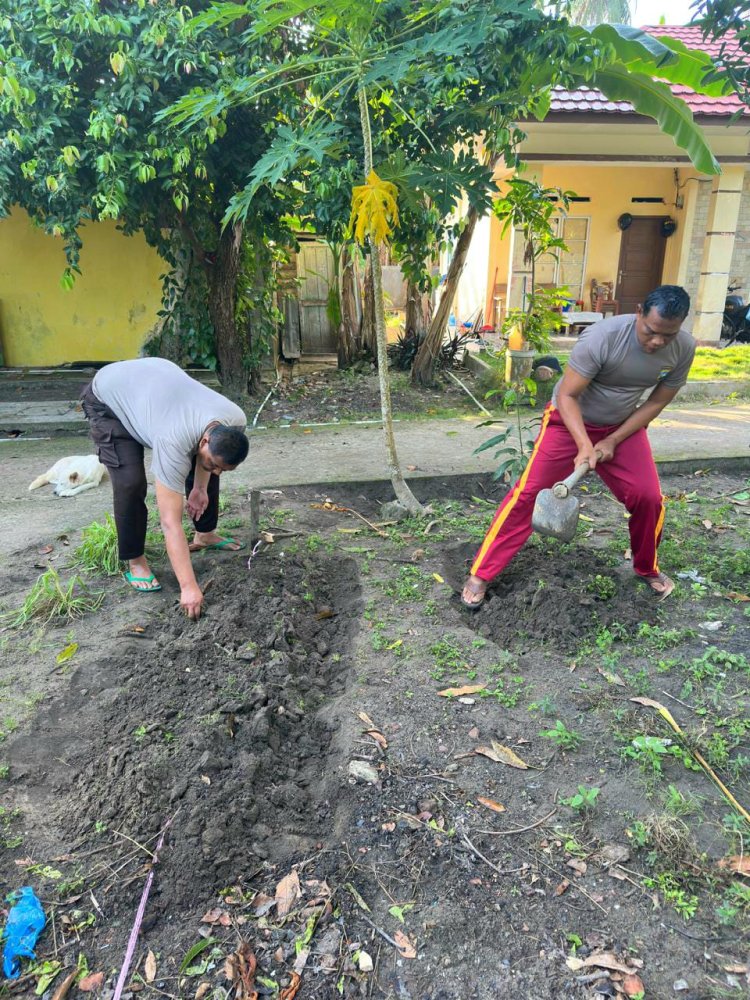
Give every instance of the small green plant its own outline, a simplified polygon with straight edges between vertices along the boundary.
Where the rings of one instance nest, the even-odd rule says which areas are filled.
[[[658,889],[667,904],[672,906],[679,915],[688,920],[695,916],[698,908],[698,897],[690,893],[681,887],[676,877],[671,872],[662,872],[653,877],[644,877],[643,882],[645,887]]]
[[[147,732],[146,726],[142,724],[133,731],[133,735],[136,740],[140,742],[146,736]]]
[[[56,569],[51,567],[37,579],[20,608],[3,615],[1,620],[11,629],[22,629],[33,621],[45,624],[55,619],[77,619],[101,606],[104,595],[91,593],[81,578],[75,574],[67,583],[63,583]]]
[[[617,592],[617,586],[614,580],[610,577],[596,574],[592,580],[586,586],[587,591],[596,597],[599,601],[606,602],[612,600],[615,596]]]
[[[578,748],[583,741],[582,735],[574,730],[569,730],[564,723],[564,722],[558,719],[552,729],[541,731],[541,736],[549,740],[557,747],[564,750],[574,750]]]
[[[106,514],[104,522],[94,522],[83,529],[80,545],[74,550],[73,557],[74,563],[86,571],[111,576],[119,575],[121,569],[116,528],[112,515]]]
[[[734,882],[728,888],[722,901],[715,911],[721,924],[730,925],[735,923],[738,917],[750,915],[750,885]]]
[[[579,785],[576,793],[568,798],[561,798],[561,802],[575,811],[584,814],[588,813],[594,810],[596,804],[596,800],[600,792],[600,787],[588,787],[584,785]]]
[[[694,762],[689,753],[684,748],[667,738],[663,738],[647,735],[639,735],[633,739],[631,745],[620,750],[623,758],[635,760],[642,771],[653,776],[661,775],[663,771],[663,761],[669,757],[681,760],[685,767],[691,770],[700,770],[700,766]]]
[[[528,707],[528,711],[533,712],[539,712],[542,716],[549,717],[555,715],[557,711],[556,706],[552,697],[548,695],[545,695],[537,701],[531,702]]]

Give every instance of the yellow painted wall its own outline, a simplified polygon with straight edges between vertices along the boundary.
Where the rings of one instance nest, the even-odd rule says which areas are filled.
[[[573,191],[577,196],[588,196],[591,201],[572,203],[568,212],[572,216],[589,216],[591,220],[586,270],[583,289],[585,308],[589,308],[589,291],[591,279],[616,282],[621,236],[616,220],[623,213],[628,211],[631,215],[670,216],[677,221],[678,229],[666,242],[664,268],[662,278],[663,283],[677,282],[683,242],[689,227],[685,225],[685,212],[675,208],[674,174],[672,167],[606,166],[533,163],[533,176],[545,185]],[[509,235],[502,239],[499,223],[493,220],[488,273],[488,284],[498,267],[498,282],[507,282],[510,240]],[[631,203],[631,197],[663,197],[665,204]],[[525,171],[523,177],[531,177],[532,171]]]
[[[167,265],[140,235],[126,237],[110,222],[88,224],[82,232],[81,273],[71,291],[62,290],[59,279],[66,265],[61,242],[33,226],[25,212],[16,209],[8,218],[0,219],[0,331],[6,366],[48,366],[83,360],[102,361],[136,358],[155,323],[161,302],[160,275]]]
[[[574,191],[576,195],[591,197],[590,203],[571,203],[569,215],[591,216],[590,234],[586,274],[584,281],[584,299],[588,308],[588,292],[591,279],[616,282],[622,232],[617,227],[617,218],[626,211],[634,216],[672,216],[678,223],[678,231],[666,241],[665,256],[662,283],[673,283],[677,278],[680,246],[684,228],[684,220],[674,206],[675,196],[674,174],[672,168],[625,166],[579,167],[572,165],[546,165],[543,170],[543,181],[545,185]],[[631,197],[663,197],[665,204],[631,203]]]

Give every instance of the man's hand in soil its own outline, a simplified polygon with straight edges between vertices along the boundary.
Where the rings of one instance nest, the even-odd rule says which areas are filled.
[[[186,504],[187,513],[194,521],[199,519],[205,511],[208,505],[208,495],[205,488],[196,484],[191,491],[187,499]]]
[[[181,592],[180,604],[190,619],[195,620],[199,619],[203,608],[204,596],[198,585],[183,588]]]

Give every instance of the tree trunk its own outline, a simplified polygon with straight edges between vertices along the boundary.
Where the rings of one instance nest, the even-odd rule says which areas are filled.
[[[353,247],[347,244],[342,249],[340,262],[341,282],[341,322],[338,341],[338,368],[349,368],[357,353],[357,335],[359,328],[356,289],[355,263],[353,253]]]
[[[208,306],[214,330],[219,376],[224,393],[230,398],[240,400],[248,395],[248,375],[245,365],[245,342],[236,325],[236,287],[239,269],[242,238],[242,225],[234,224],[225,228],[220,238],[214,262],[208,266]]]
[[[411,491],[403,477],[396,448],[393,424],[388,365],[385,312],[382,282],[382,273],[378,245],[370,241],[371,249],[372,284],[375,315],[375,326],[381,406],[388,470],[395,494],[399,502],[411,513],[415,515],[424,514],[424,509]],[[358,97],[364,146],[364,159],[365,177],[369,176],[373,168],[372,153],[372,139],[368,103],[364,86],[360,86]]]
[[[412,383],[423,386],[430,386],[434,384],[434,375],[435,363],[441,348],[446,327],[473,235],[479,217],[475,208],[470,208],[466,216],[465,226],[458,239],[449,267],[440,301],[425,338],[418,351],[412,370]]]
[[[405,317],[405,331],[407,336],[414,334],[420,338],[424,336],[429,326],[429,296],[420,290],[416,282],[409,280],[407,285]]]
[[[373,279],[372,274],[372,253],[366,256],[362,303],[362,316],[360,330],[360,338],[363,351],[369,351],[373,358],[377,357]]]

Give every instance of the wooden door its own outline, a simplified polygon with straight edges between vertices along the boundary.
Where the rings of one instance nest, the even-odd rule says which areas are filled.
[[[642,304],[648,293],[661,284],[666,240],[661,231],[662,223],[665,217],[649,217],[634,217],[630,227],[622,233],[615,298],[620,303],[620,314],[635,313],[637,305]]]
[[[332,330],[326,311],[328,292],[333,279],[333,258],[327,246],[317,243],[302,243],[297,258],[298,276],[300,280],[299,293],[299,317],[302,353],[306,355],[313,354],[331,354],[337,351],[336,331]]]

